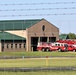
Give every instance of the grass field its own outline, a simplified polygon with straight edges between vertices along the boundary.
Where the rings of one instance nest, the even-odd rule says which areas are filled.
[[[59,58],[55,57],[57,58],[47,58],[49,59],[45,58],[26,58],[22,59],[24,58],[20,59],[0,59],[0,68],[11,67],[72,67],[76,67],[76,58]],[[1,51],[0,56],[27,56],[25,57],[32,56],[30,57],[35,56],[33,57],[40,56],[46,56],[44,57],[49,56],[76,56],[76,53],[74,52],[4,52],[2,53]],[[76,73],[76,71],[42,71],[28,72],[8,72],[2,71],[1,70],[0,75],[18,75],[16,74],[21,75],[75,75]],[[46,60],[48,61],[47,64],[49,65],[46,66]]]
[[[74,52],[0,52],[0,56],[76,56],[76,53]]]
[[[48,59],[44,58],[46,59],[42,58],[38,59],[40,58],[36,59],[38,58],[31,58],[33,59],[27,58],[25,59],[1,59],[0,62],[0,67],[70,67],[76,67],[76,58],[53,58],[49,59],[51,58]],[[46,60],[48,60],[47,65],[47,66],[46,65]]]
[[[37,71],[39,72],[0,72],[0,75],[75,75],[76,73],[76,71],[44,71],[46,72],[42,71]]]
[[[41,58],[37,59],[39,58],[30,58],[32,59],[28,58],[24,58],[26,59],[0,59],[0,67],[45,67],[46,65],[46,57],[45,59],[43,58],[39,59]],[[35,56],[33,57],[38,56],[76,56],[76,53],[74,52],[2,52],[4,53],[0,53],[0,56]],[[48,61],[48,65],[49,67],[54,66],[58,67],[61,66],[61,67],[66,66],[74,66],[75,68],[76,64],[76,58],[49,58]]]

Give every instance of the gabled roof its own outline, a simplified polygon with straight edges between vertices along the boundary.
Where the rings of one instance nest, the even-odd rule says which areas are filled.
[[[11,34],[7,32],[0,32],[0,40],[27,40],[25,38],[12,34]]]
[[[23,30],[30,27],[35,24],[42,20],[43,19],[35,19],[31,20],[10,20],[0,21],[0,31],[7,30]]]

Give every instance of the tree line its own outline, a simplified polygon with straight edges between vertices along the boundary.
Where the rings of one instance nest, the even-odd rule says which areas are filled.
[[[76,39],[76,34],[74,33],[69,33],[67,34],[59,34],[62,35],[66,35],[70,38],[68,39]]]

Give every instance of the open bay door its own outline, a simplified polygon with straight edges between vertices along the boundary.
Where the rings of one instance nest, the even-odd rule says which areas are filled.
[[[37,51],[36,48],[37,50],[38,38],[39,37],[31,37],[31,47],[32,51]]]

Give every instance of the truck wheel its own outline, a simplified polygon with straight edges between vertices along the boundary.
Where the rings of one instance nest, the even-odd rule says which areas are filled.
[[[58,51],[61,52],[61,49],[59,47]]]
[[[76,52],[76,50],[73,50],[73,52]]]
[[[45,50],[43,47],[42,51],[44,52]]]
[[[47,47],[46,51],[48,52],[49,50]]]

